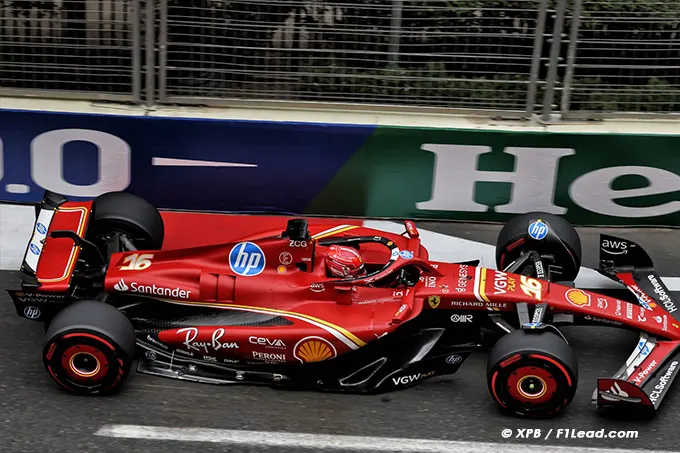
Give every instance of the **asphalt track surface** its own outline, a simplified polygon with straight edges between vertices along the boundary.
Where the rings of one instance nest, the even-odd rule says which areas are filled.
[[[178,381],[133,373],[123,393],[111,398],[74,397],[58,390],[44,370],[40,358],[43,336],[42,326],[16,317],[9,296],[0,293],[0,452],[104,452],[143,451],[151,453],[233,451],[273,452],[316,451],[297,447],[229,446],[225,444],[108,438],[93,435],[100,427],[113,424],[127,424],[243,430],[279,432],[433,439],[475,442],[507,442],[584,447],[646,449],[677,451],[680,439],[677,426],[680,419],[680,391],[671,389],[656,418],[649,421],[627,421],[608,419],[596,413],[589,403],[597,377],[613,375],[635,346],[636,334],[609,328],[568,328],[565,333],[579,355],[580,378],[577,395],[565,414],[553,420],[531,421],[509,418],[500,414],[488,394],[485,377],[485,353],[473,354],[456,375],[431,379],[413,388],[383,395],[363,396],[275,390],[265,387],[241,386],[216,386]],[[664,276],[680,276],[680,230],[613,230],[644,245],[656,262],[659,273]],[[576,429],[639,430],[638,439],[503,439],[500,431],[505,428]],[[485,225],[419,223],[421,228],[492,244],[500,227]],[[586,266],[595,267],[597,263],[597,232],[591,229],[581,229]],[[3,271],[0,275],[0,285],[3,289],[19,285],[14,273]]]

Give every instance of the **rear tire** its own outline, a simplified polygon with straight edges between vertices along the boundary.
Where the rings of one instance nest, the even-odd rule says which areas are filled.
[[[488,385],[492,397],[504,412],[527,418],[546,418],[560,414],[572,400],[576,392],[578,380],[578,365],[572,349],[560,336],[548,331],[528,333],[522,330],[516,330],[502,337],[492,349],[488,357],[487,374]]]
[[[97,197],[93,202],[93,213],[87,233],[88,238],[100,245],[102,236],[118,232],[125,234],[131,238],[138,249],[155,250],[161,249],[164,238],[164,222],[158,210],[146,200],[131,193],[119,192],[110,192]]]
[[[81,395],[114,394],[121,389],[130,371],[134,356],[136,344],[136,335],[132,325],[125,315],[114,307],[102,302],[84,300],[73,303],[57,314],[48,327],[43,352],[43,361],[48,373],[60,386],[71,393]]]
[[[526,252],[535,251],[543,256],[553,256],[552,262],[546,263],[562,267],[562,274],[553,273],[551,280],[573,281],[579,273],[582,260],[582,250],[580,238],[577,232],[569,222],[563,218],[555,215],[539,212],[533,212],[514,217],[503,227],[498,236],[496,244],[496,266],[501,271]],[[539,221],[546,225],[545,235],[532,235],[530,231],[531,226]]]

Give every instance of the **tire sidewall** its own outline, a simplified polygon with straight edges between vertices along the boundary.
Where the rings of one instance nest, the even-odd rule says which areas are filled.
[[[499,340],[490,353],[487,368],[487,379],[489,390],[493,398],[505,412],[532,418],[546,418],[560,414],[574,398],[578,382],[578,370],[576,358],[570,346],[559,336],[549,332],[533,333],[529,334],[521,330],[512,332]],[[524,372],[532,367],[536,369],[533,375],[549,375],[555,384],[554,392],[546,403],[533,405],[529,399],[519,399],[515,396],[519,393],[515,388],[508,388],[510,380],[521,378]],[[546,379],[546,383],[550,386],[551,382]]]
[[[110,338],[95,330],[77,329],[65,329],[52,337],[45,345],[43,351],[43,362],[47,371],[54,380],[71,393],[83,395],[108,395],[119,392],[130,371],[132,363],[132,358]],[[83,347],[97,349],[105,358],[100,365],[106,367],[103,376],[95,381],[90,379],[77,380],[72,377],[72,373],[65,369],[64,362],[68,353],[73,349]]]
[[[104,302],[81,300],[66,307],[54,317],[47,330],[43,353],[43,362],[50,376],[64,388],[72,393],[90,395],[115,393],[120,390],[131,369],[136,348],[136,333],[131,323],[124,314],[114,307]],[[84,352],[94,357],[101,367],[100,371],[106,373],[93,379],[75,375],[77,370],[70,366],[69,357],[79,352]]]

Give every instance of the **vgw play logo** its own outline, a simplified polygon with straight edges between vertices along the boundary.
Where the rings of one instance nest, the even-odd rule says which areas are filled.
[[[264,270],[266,262],[265,254],[259,246],[251,242],[241,242],[232,248],[229,255],[229,259],[230,267],[235,274],[242,276],[250,277],[258,275]]]

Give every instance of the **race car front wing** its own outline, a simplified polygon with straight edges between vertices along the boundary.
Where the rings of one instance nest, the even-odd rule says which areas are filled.
[[[680,370],[680,341],[657,341],[643,333],[635,349],[621,369],[612,378],[599,378],[592,400],[597,410],[601,411],[614,409],[620,411],[634,411],[642,415],[646,412],[654,413],[659,407]]]
[[[635,349],[624,364],[612,378],[599,378],[592,400],[598,410],[614,409],[622,411],[632,410],[641,415],[646,412],[652,414],[656,412],[680,370],[680,340],[660,340],[642,331]],[[613,236],[601,235],[600,242],[600,273],[626,286],[644,309],[650,310],[655,306],[662,310],[675,322],[680,322],[680,311],[670,292],[654,269],[652,260],[643,248],[634,242]]]

